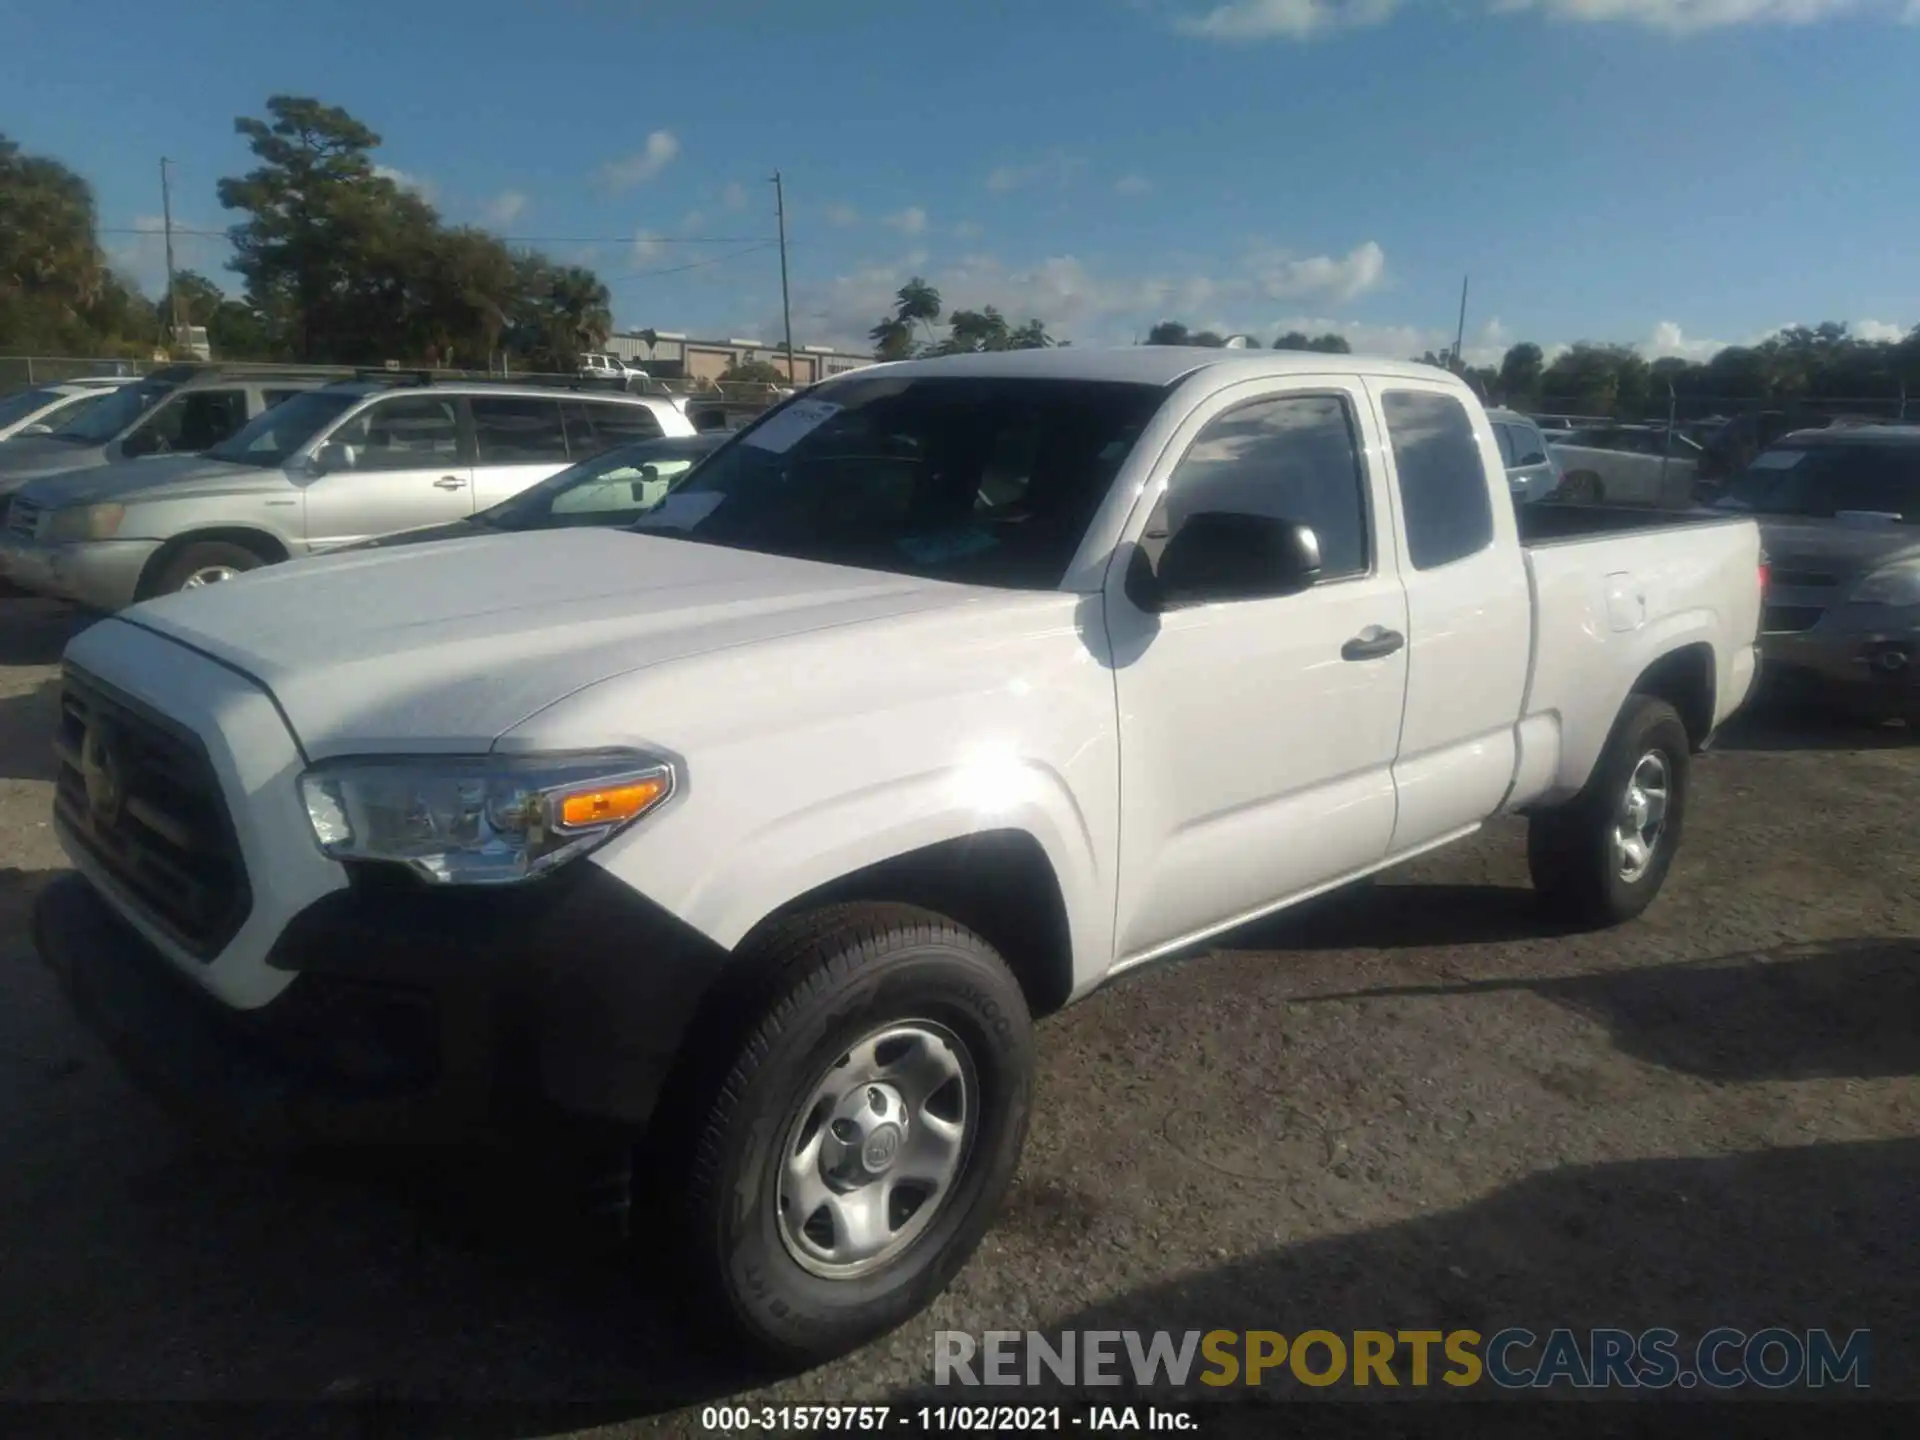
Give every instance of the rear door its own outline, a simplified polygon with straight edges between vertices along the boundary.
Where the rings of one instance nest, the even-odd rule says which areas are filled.
[[[325,471],[304,486],[306,535],[309,548],[320,548],[460,519],[473,512],[470,447],[462,439],[458,397],[424,390],[384,396],[350,415],[323,438],[318,451]]]
[[[567,401],[567,437],[569,454],[574,461],[592,457],[614,447],[638,441],[660,438],[664,430],[652,408],[644,404],[586,400]]]
[[[1207,397],[1185,421],[1147,488],[1107,577],[1104,612],[1115,665],[1125,806],[1117,892],[1117,953],[1121,963],[1143,959],[1207,931],[1262,911],[1384,858],[1396,809],[1391,775],[1407,678],[1406,603],[1394,562],[1390,510],[1366,393],[1351,376],[1250,381]],[[1166,545],[1190,516],[1211,511],[1263,514],[1312,526],[1323,554],[1320,582],[1301,594],[1150,612],[1134,602],[1126,579],[1131,565],[1157,566]]]
[[[476,446],[475,510],[483,510],[508,499],[571,463],[560,398],[476,394],[469,398]]]
[[[1515,756],[1515,726],[1522,704],[1532,642],[1532,605],[1512,504],[1494,504],[1490,476],[1500,473],[1500,452],[1486,414],[1455,386],[1418,379],[1376,378],[1367,382],[1378,421],[1384,429],[1398,503],[1395,539],[1407,606],[1409,658],[1405,709],[1393,770],[1398,811],[1390,848],[1396,853],[1417,849],[1471,826],[1494,812],[1510,784]]]

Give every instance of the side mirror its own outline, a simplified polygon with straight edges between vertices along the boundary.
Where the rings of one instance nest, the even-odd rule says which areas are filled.
[[[1216,602],[1280,597],[1305,591],[1317,581],[1321,568],[1320,546],[1312,528],[1281,518],[1229,512],[1204,512],[1188,517],[1169,540],[1162,553],[1153,590],[1161,610]]]
[[[658,467],[652,464],[646,464],[641,467],[639,477],[629,482],[630,495],[635,504],[650,504],[657,493],[659,478]]]
[[[51,426],[45,423],[35,423],[24,427],[16,433],[21,436],[32,436],[47,435],[53,433]]]
[[[315,476],[323,475],[331,471],[352,469],[354,457],[353,447],[343,443],[334,442],[322,445],[312,456],[308,463],[309,473]]]
[[[157,453],[160,449],[160,442],[158,434],[150,429],[136,431],[128,436],[121,443],[121,453],[127,458],[138,458]]]

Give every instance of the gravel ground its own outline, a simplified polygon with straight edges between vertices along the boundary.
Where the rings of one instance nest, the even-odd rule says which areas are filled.
[[[0,599],[0,1096],[0,1398],[514,1400],[465,1432],[700,1431],[698,1404],[718,1399],[880,1401],[926,1394],[935,1329],[1333,1329],[1784,1326],[1874,1330],[1876,1393],[1919,1399],[1920,1230],[1920,741],[1903,730],[1803,729],[1752,718],[1698,765],[1688,841],[1661,901],[1641,923],[1597,936],[1547,933],[1529,906],[1520,829],[1509,824],[1300,915],[1238,933],[1212,953],[1130,978],[1043,1027],[1039,1101],[1025,1163],[1006,1214],[955,1287],[923,1318],[870,1349],[808,1375],[769,1382],[692,1346],[672,1300],[585,1241],[530,1177],[499,1161],[247,1163],[196,1155],[121,1077],[60,1003],[25,939],[30,898],[61,863],[46,823],[54,662],[70,621],[40,602]]]

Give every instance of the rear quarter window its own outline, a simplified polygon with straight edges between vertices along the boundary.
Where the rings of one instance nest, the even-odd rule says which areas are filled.
[[[1492,543],[1493,513],[1482,455],[1467,409],[1453,396],[1426,390],[1386,390],[1380,398],[1395,459],[1411,562],[1416,570],[1430,570],[1476,554]]]

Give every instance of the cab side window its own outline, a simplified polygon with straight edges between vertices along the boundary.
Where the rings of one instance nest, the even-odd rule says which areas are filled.
[[[1312,528],[1320,545],[1322,582],[1366,573],[1371,565],[1365,474],[1356,440],[1357,428],[1345,398],[1337,395],[1293,395],[1248,403],[1215,418],[1199,434],[1170,477],[1166,494],[1140,545],[1156,568],[1164,546],[1190,516],[1208,512],[1251,514],[1286,520]]]
[[[1416,570],[1431,570],[1478,553],[1493,543],[1493,514],[1483,459],[1467,410],[1454,396],[1427,390],[1386,390],[1380,398],[1395,459],[1410,558]]]

